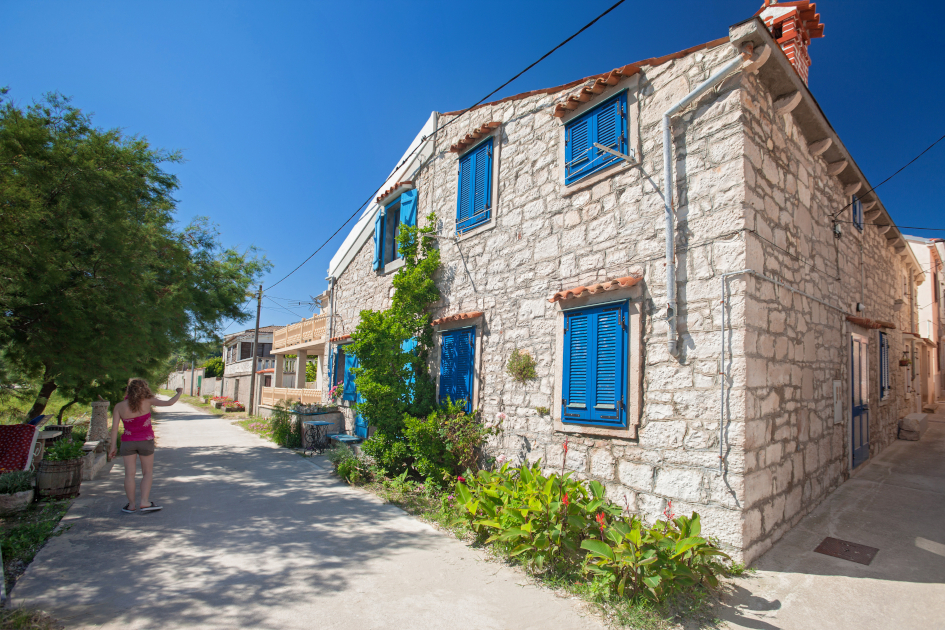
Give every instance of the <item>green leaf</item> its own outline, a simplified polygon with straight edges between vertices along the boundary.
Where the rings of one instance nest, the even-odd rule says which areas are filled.
[[[610,546],[601,541],[590,539],[582,541],[581,546],[580,547],[588,551],[593,555],[613,561],[615,558],[614,553]]]
[[[596,480],[591,480],[589,484],[591,491],[593,495],[596,499],[603,499],[605,492],[605,488],[601,483]]]
[[[647,576],[643,578],[643,582],[648,586],[654,589],[660,585],[661,579],[658,575],[650,575],[652,576]]]
[[[469,490],[465,484],[457,484],[455,492],[460,502],[464,503],[468,503],[472,500],[472,496]]]
[[[523,543],[515,547],[510,553],[510,557],[514,557],[529,551],[534,551],[535,547],[527,543]]]

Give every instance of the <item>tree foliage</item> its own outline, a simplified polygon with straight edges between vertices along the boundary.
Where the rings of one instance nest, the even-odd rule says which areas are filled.
[[[8,101],[4,90],[0,94],[0,308],[5,313],[0,325],[0,344],[3,360],[42,383],[31,414],[41,413],[50,394],[58,388],[86,401],[97,395],[115,398],[129,377],[159,378],[170,369],[172,352],[206,354],[196,340],[216,340],[215,331],[225,317],[244,321],[250,316],[242,307],[247,290],[270,265],[252,247],[245,251],[221,247],[214,227],[201,218],[180,229],[173,218],[178,180],[163,167],[181,161],[181,154],[153,148],[145,138],[94,127],[90,117],[55,93],[24,109]]]
[[[220,357],[214,357],[207,360],[204,364],[204,377],[211,378],[222,377],[223,375],[225,365],[223,359]]]
[[[404,415],[427,416],[435,407],[435,384],[427,369],[427,359],[433,344],[433,330],[428,307],[441,297],[434,281],[434,275],[440,265],[440,254],[435,244],[436,215],[431,213],[426,219],[425,227],[404,227],[398,237],[399,251],[405,263],[393,278],[394,293],[389,309],[382,311],[365,310],[360,312],[360,323],[352,334],[352,343],[349,348],[359,360],[359,367],[355,369],[357,389],[363,401],[357,404],[358,413],[376,429],[377,444],[388,444],[392,448],[403,440]],[[415,348],[405,349],[405,343],[416,339]]]

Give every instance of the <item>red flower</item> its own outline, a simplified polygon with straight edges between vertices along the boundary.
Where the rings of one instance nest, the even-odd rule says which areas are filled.
[[[565,506],[569,506],[570,503],[568,493],[565,493],[563,497],[563,502]]]
[[[460,483],[465,483],[466,481],[464,477],[462,476],[458,476],[457,479]]]
[[[605,523],[605,517],[603,513],[599,513],[596,517],[596,520],[599,526],[601,532],[602,534],[604,529]]]
[[[565,455],[567,454],[568,450],[568,440],[566,439],[563,443],[563,450]]]

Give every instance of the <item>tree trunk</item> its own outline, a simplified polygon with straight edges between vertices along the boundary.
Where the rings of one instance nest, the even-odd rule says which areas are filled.
[[[27,415],[27,420],[33,419],[43,413],[50,397],[57,388],[57,384],[52,381],[45,381],[42,385],[38,395],[34,404]]]
[[[61,407],[58,413],[58,417],[57,424],[62,425],[63,415],[65,410],[69,407],[78,402],[78,398],[74,398],[73,400]]]

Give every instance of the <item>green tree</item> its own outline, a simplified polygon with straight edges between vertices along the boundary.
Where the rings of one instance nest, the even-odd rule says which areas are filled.
[[[204,376],[208,378],[222,377],[224,368],[224,360],[220,357],[215,357],[208,360],[204,363]]]
[[[90,117],[56,93],[24,109],[5,99],[6,89],[0,91],[0,256],[0,344],[3,359],[41,383],[30,416],[42,413],[49,397],[56,389],[83,401],[99,395],[115,399],[130,376],[160,379],[171,369],[171,354],[205,356],[204,343],[217,340],[215,332],[225,318],[245,321],[250,315],[242,306],[248,289],[270,266],[252,247],[245,251],[221,247],[214,227],[201,217],[181,229],[174,222],[176,177],[163,169],[164,164],[181,162],[181,154],[153,148],[145,138],[94,127]]]
[[[440,254],[435,245],[436,214],[429,214],[424,228],[405,227],[398,236],[399,251],[406,263],[393,277],[394,293],[390,308],[384,311],[363,310],[360,314],[360,322],[352,334],[352,343],[349,349],[359,359],[359,367],[355,369],[357,389],[363,401],[357,405],[358,411],[376,431],[375,446],[383,449],[394,448],[403,441],[404,415],[425,416],[435,408],[435,384],[427,370],[427,357],[433,345],[433,330],[428,307],[441,297],[434,281],[434,275],[440,265]],[[415,349],[405,349],[405,343],[412,339],[417,341]],[[383,461],[383,454],[377,453]]]

